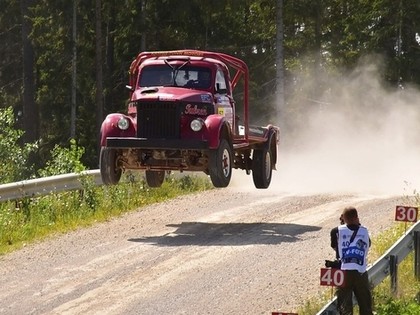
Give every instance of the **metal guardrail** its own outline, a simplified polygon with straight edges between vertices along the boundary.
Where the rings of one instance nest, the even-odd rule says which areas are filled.
[[[83,188],[81,180],[80,180],[82,176],[91,176],[95,185],[103,185],[99,170],[91,170],[80,173],[72,173],[53,176],[11,183],[0,185],[0,202],[14,200],[27,197],[47,195],[47,194]]]
[[[395,263],[397,264],[401,262],[406,258],[409,253],[415,249],[415,236],[420,230],[420,221],[419,221],[414,225],[384,254],[370,267],[369,266],[368,271],[369,279],[373,287],[374,287],[381,283],[386,277],[391,275],[392,264]],[[329,315],[338,314],[337,307],[337,298],[335,298],[322,308],[316,315]],[[395,257],[397,257],[397,261],[393,261]]]
[[[80,179],[84,176],[88,176],[92,178],[94,184],[98,186],[103,185],[99,169],[95,169],[78,173],[71,173],[35,179],[27,180],[11,183],[0,185],[0,202],[10,201],[26,197],[33,197],[72,190],[78,189],[82,189],[83,185]],[[191,174],[192,172],[185,171],[181,172],[171,173],[174,178],[180,178],[183,176]],[[132,180],[127,177],[123,180]],[[202,176],[206,176],[208,175],[198,173]],[[127,176],[132,172],[126,172]]]

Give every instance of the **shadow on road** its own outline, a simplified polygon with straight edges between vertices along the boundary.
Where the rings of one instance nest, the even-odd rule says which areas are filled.
[[[182,246],[187,245],[210,246],[238,246],[256,244],[266,245],[277,244],[284,242],[293,242],[299,240],[299,235],[308,232],[320,230],[322,227],[282,223],[213,223],[191,222],[184,222],[180,224],[171,224],[166,226],[176,228],[176,231],[160,236],[148,236],[130,239],[127,241],[136,242],[147,243],[159,246]]]

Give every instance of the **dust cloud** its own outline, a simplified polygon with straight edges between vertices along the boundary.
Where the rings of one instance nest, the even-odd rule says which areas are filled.
[[[293,193],[353,193],[411,195],[413,191],[420,188],[420,91],[407,86],[398,89],[390,88],[381,79],[379,58],[376,63],[366,59],[355,70],[340,78],[317,77],[317,82],[322,82],[328,86],[327,92],[313,100],[303,96],[292,101],[293,106],[283,112],[282,121],[279,125],[281,129],[281,138],[279,146],[279,160],[269,189]],[[307,86],[302,86],[302,95],[308,95],[305,90]],[[252,178],[247,180],[252,185]]]

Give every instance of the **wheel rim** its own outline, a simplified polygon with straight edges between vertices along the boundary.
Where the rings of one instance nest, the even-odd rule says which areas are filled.
[[[229,153],[227,149],[226,148],[223,152],[222,157],[222,169],[224,177],[228,177],[230,173],[230,163],[231,165],[230,157]]]

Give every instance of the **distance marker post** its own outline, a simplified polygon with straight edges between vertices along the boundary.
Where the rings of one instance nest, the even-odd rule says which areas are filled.
[[[324,286],[328,286],[341,287],[345,286],[345,271],[340,269],[330,268],[321,268],[320,281],[320,285]]]
[[[395,221],[404,222],[405,222],[405,230],[407,230],[407,223],[409,222],[413,222],[411,223],[417,222],[418,218],[418,207],[406,206],[396,206],[395,215]]]
[[[341,287],[345,286],[345,271],[341,270],[342,269],[330,268],[321,268],[320,273],[320,285],[323,286],[331,286],[331,299],[334,294],[333,287]]]

